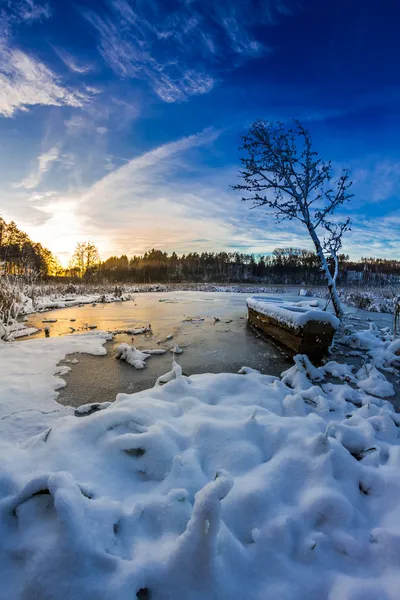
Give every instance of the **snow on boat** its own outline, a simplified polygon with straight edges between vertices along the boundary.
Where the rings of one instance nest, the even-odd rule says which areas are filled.
[[[258,329],[278,343],[296,354],[306,354],[313,359],[321,359],[327,352],[331,344],[335,332],[339,325],[339,320],[332,314],[325,311],[307,306],[298,306],[287,303],[271,303],[268,298],[255,296],[247,299],[248,315],[248,323]]]

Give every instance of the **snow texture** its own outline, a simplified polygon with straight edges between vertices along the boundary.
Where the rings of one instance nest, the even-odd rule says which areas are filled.
[[[247,299],[247,306],[252,309],[264,315],[272,317],[278,321],[294,328],[300,328],[310,321],[314,321],[328,323],[335,329],[339,328],[340,321],[332,314],[322,310],[314,310],[307,306],[302,306],[286,303],[279,304],[270,302],[269,298],[264,298],[259,296],[255,296]]]
[[[57,418],[62,414],[67,414],[73,410],[63,407],[55,401],[58,395],[57,390],[65,386],[65,381],[58,376],[70,367],[56,366],[68,354],[77,352],[95,355],[102,355],[107,354],[103,344],[112,337],[109,333],[99,331],[76,335],[72,335],[50,339],[42,338],[16,342],[0,342],[0,438],[5,436],[18,441],[35,434],[49,424],[53,418]]]
[[[7,387],[1,387],[2,433],[0,444],[2,467],[0,478],[0,576],[2,597],[17,600],[35,598],[65,600],[150,598],[154,600],[231,600],[236,598],[294,600],[398,600],[400,555],[400,471],[399,416],[382,396],[384,377],[372,363],[384,350],[387,362],[395,364],[398,341],[381,341],[369,357],[370,363],[355,374],[332,361],[316,369],[304,355],[295,356],[295,364],[279,377],[266,376],[244,366],[238,374],[184,376],[178,363],[151,389],[131,395],[119,394],[115,402],[87,405],[74,411],[55,404],[57,363],[67,352],[86,351],[102,354],[105,338],[100,333],[0,345],[0,374]],[[54,419],[48,414],[34,427],[25,419],[17,437],[14,421],[26,410],[42,412],[58,409]],[[355,381],[336,384],[325,380],[330,374]],[[126,344],[120,352],[140,352]]]
[[[150,349],[141,351],[130,345],[126,343],[122,343],[116,347],[116,358],[127,362],[137,369],[140,370],[145,368],[145,361],[152,355],[158,355],[165,354],[166,350],[158,348],[159,349]]]
[[[175,354],[182,354],[183,352],[183,351],[176,343],[170,351]]]
[[[39,331],[37,328],[33,327],[26,327],[24,326],[13,330],[12,335],[12,339],[15,339],[23,337],[28,337],[33,334],[38,332]],[[23,325],[22,322],[21,325]]]

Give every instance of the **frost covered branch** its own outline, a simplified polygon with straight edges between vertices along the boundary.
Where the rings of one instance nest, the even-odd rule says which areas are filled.
[[[344,222],[338,223],[331,223],[327,222],[324,226],[329,235],[323,240],[323,248],[331,257],[334,263],[334,274],[331,276],[336,285],[339,269],[339,265],[338,254],[342,246],[342,237],[345,232],[351,229],[350,224],[350,218],[347,218]]]

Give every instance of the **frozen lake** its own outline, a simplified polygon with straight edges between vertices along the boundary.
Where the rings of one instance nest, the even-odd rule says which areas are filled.
[[[131,393],[153,386],[158,377],[171,369],[173,355],[169,351],[164,355],[150,357],[146,362],[146,369],[138,371],[131,366],[114,358],[115,347],[122,342],[133,344],[139,349],[164,348],[168,350],[178,343],[184,352],[176,358],[186,375],[207,372],[236,372],[244,365],[257,369],[264,373],[278,375],[292,364],[290,357],[273,343],[257,337],[247,326],[246,294],[231,293],[187,292],[153,293],[138,293],[133,301],[117,303],[78,306],[31,315],[27,326],[44,327],[43,319],[57,319],[56,323],[49,323],[51,336],[70,334],[70,327],[83,328],[85,324],[96,325],[98,330],[110,330],[134,328],[151,323],[153,336],[138,335],[132,340],[130,335],[118,334],[107,346],[108,356],[96,357],[81,354],[76,356],[79,362],[71,365],[71,372],[64,376],[68,386],[60,391],[59,402],[75,406],[89,402],[114,400],[117,392]],[[271,300],[299,300],[298,296],[282,294],[271,296]],[[173,339],[165,341],[167,336],[173,334]],[[44,336],[43,331],[36,336]]]
[[[176,358],[186,375],[208,372],[236,372],[244,365],[258,370],[265,374],[278,375],[293,364],[291,358],[283,350],[264,338],[257,337],[247,326],[246,294],[219,292],[154,292],[137,294],[133,301],[103,304],[78,306],[31,315],[27,325],[43,328],[42,319],[57,319],[56,323],[49,323],[51,337],[68,334],[71,326],[84,331],[85,324],[96,325],[98,330],[110,330],[136,328],[151,323],[152,335],[131,336],[124,334],[117,334],[113,341],[106,344],[108,354],[103,358],[83,354],[75,355],[79,363],[71,364],[71,372],[64,376],[68,386],[60,391],[59,403],[76,406],[90,402],[113,401],[118,392],[132,393],[153,386],[157,378],[171,369],[172,355],[169,349],[178,344],[184,352]],[[122,342],[127,342],[134,345],[139,349],[164,348],[169,351],[163,355],[150,357],[146,362],[146,369],[139,371],[128,364],[114,359],[115,347]],[[354,319],[352,323],[367,326],[367,321],[373,319],[379,327],[390,326],[392,317],[386,314],[366,312],[354,309],[347,309]],[[292,301],[305,300],[296,295],[286,294],[273,294],[268,297],[273,303],[279,300]],[[173,339],[166,340],[167,336],[173,334]],[[42,330],[36,336],[45,336]]]

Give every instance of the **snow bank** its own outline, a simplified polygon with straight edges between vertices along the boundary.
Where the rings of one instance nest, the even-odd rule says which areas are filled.
[[[15,339],[23,337],[28,337],[39,331],[40,330],[34,327],[28,327],[24,326],[22,327],[17,329],[12,332],[12,338]]]
[[[94,332],[47,339],[43,338],[17,342],[0,342],[0,437],[5,436],[19,440],[43,430],[44,424],[48,425],[50,419],[71,411],[59,405],[55,400],[58,394],[57,390],[65,386],[65,381],[58,376],[70,368],[57,366],[60,361],[69,353],[79,352],[97,355],[103,355],[107,353],[103,345],[111,337],[107,332]]]
[[[332,314],[322,310],[314,310],[306,306],[302,306],[286,303],[273,303],[262,297],[255,296],[247,299],[247,306],[252,309],[260,313],[273,318],[282,323],[298,328],[303,326],[310,321],[317,321],[331,324],[335,330],[339,327],[340,321]]]
[[[132,299],[129,293],[118,296],[112,293],[107,293],[105,294],[79,294],[57,295],[37,296],[33,302],[31,298],[24,296],[21,306],[21,314],[30,314],[35,312],[39,312],[88,304],[92,304],[118,302],[130,300]]]
[[[340,290],[339,294],[342,301],[349,306],[353,306],[357,308],[373,312],[377,312],[393,314],[395,308],[398,291],[396,292],[392,286],[384,286],[383,288],[357,289],[350,290],[346,289]]]
[[[400,459],[399,436],[400,419],[390,404],[360,389],[324,383],[324,366],[317,370],[304,356],[297,356],[295,364],[280,378],[262,375],[244,367],[241,374],[199,375],[185,378],[176,362],[164,385],[131,395],[119,394],[115,403],[82,408],[79,418],[70,412],[20,445],[1,441],[2,471],[0,482],[0,577],[5,596],[16,600],[30,597],[66,599],[95,598],[126,600],[134,598],[202,600],[230,600],[235,598],[300,600],[357,600],[367,598],[397,600],[399,585]],[[40,342],[40,368],[49,373],[66,349],[53,343],[74,339],[75,351],[80,342],[95,353],[103,352],[101,335],[90,334],[55,340],[37,340],[12,345],[13,361],[5,356],[8,367],[19,359],[11,381],[19,371],[26,374],[32,359],[31,379],[39,368],[31,349]],[[54,385],[46,385],[35,396],[45,410],[54,405]],[[335,372],[333,361],[328,370]]]
[[[369,329],[358,331],[345,333],[340,339],[337,339],[337,343],[352,348],[357,349],[347,353],[364,356],[368,363],[378,369],[397,375],[400,368],[400,339],[389,333],[388,328],[378,329],[374,323],[370,323]]]

